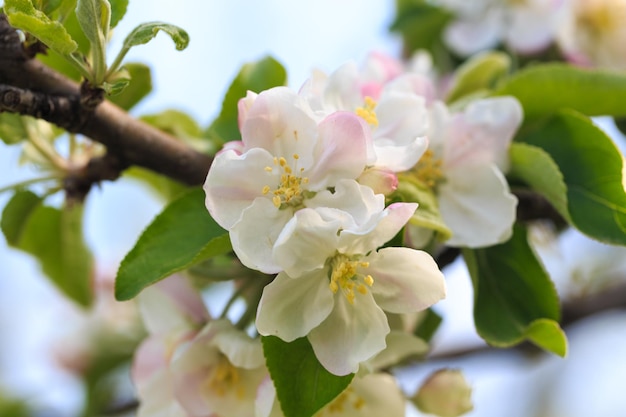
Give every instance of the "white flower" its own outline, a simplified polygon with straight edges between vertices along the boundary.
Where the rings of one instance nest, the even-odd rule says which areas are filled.
[[[361,118],[348,112],[335,112],[318,123],[303,99],[286,88],[280,87],[265,91],[258,95],[250,95],[240,103],[240,117],[242,142],[231,146],[217,155],[210,169],[204,187],[206,194],[206,205],[213,218],[223,227],[229,231],[234,251],[245,266],[267,273],[277,273],[281,269],[272,262],[271,251],[275,240],[283,227],[297,210],[311,205],[311,199],[317,193],[333,187],[344,178],[355,179],[362,173],[366,166],[371,141],[368,128]]]
[[[179,276],[173,276],[146,289],[139,295],[139,305],[146,328],[150,334],[137,349],[134,356],[132,368],[132,377],[141,401],[137,413],[138,417],[189,417],[174,396],[173,376],[170,369],[170,363],[175,352],[185,341],[194,337],[200,325],[208,320],[209,316],[199,295]]]
[[[225,320],[212,321],[194,338],[177,351],[171,367],[174,378],[174,388],[178,401],[191,417],[202,417],[214,415],[221,417],[248,417],[254,415],[257,391],[261,383],[267,376],[260,340],[251,338],[241,331],[233,327],[231,323]]]
[[[436,103],[432,110],[433,115],[429,149],[414,169],[414,175],[426,185],[434,189],[438,198],[440,212],[444,222],[452,231],[453,235],[446,243],[451,246],[479,247],[492,245],[505,241],[510,237],[516,216],[517,199],[511,193],[503,173],[508,167],[508,151],[510,143],[522,119],[522,109],[516,99],[509,97],[499,97],[474,101],[462,113],[450,114],[443,103]],[[430,232],[424,233],[426,229],[408,228],[413,246],[420,247],[430,238]]]
[[[626,50],[624,46],[626,42],[626,0],[572,0],[567,3],[564,21],[558,36],[559,44],[565,53],[572,61],[584,64],[601,66],[616,69],[626,69]]]
[[[494,48],[501,42],[505,43],[511,48],[519,53],[526,54],[534,53],[546,48],[554,40],[558,25],[558,13],[562,0],[528,0],[521,2],[509,2],[498,0],[478,0],[468,1],[448,0],[440,0],[439,3],[456,13],[456,17],[446,28],[444,35],[444,41],[453,51],[462,56],[469,56],[483,50]]]
[[[346,390],[315,414],[314,417],[405,417],[405,398],[396,381],[391,375],[382,373],[372,373],[362,377],[356,376]],[[284,417],[276,398],[276,391],[270,379],[263,383],[262,391],[263,402],[259,404],[255,417]]]
[[[333,374],[344,375],[358,371],[359,364],[385,348],[385,337],[390,331],[384,311],[395,313],[405,313],[423,310],[446,296],[443,276],[432,258],[425,252],[399,247],[378,248],[396,235],[415,211],[416,204],[397,203],[366,218],[355,219],[347,212],[335,209],[304,209],[297,212],[277,241],[275,249],[277,263],[285,266],[285,272],[281,272],[264,290],[257,313],[256,326],[261,335],[275,335],[288,342],[307,335],[319,362]],[[292,259],[308,259],[304,264],[294,263]]]
[[[410,89],[401,90],[397,88],[391,89],[385,86],[401,74],[402,67],[400,63],[393,64],[390,58],[385,59],[380,54],[371,56],[363,70],[359,70],[354,62],[346,63],[328,76],[317,71],[301,90],[301,95],[307,99],[314,111],[321,115],[326,115],[339,110],[353,111],[371,125],[375,159],[371,161],[375,166],[388,168],[395,172],[405,171],[415,164],[427,147],[426,135],[428,119],[425,98]],[[413,77],[426,78],[415,73]]]

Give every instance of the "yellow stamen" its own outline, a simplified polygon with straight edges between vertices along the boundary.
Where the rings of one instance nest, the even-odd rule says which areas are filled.
[[[366,95],[364,106],[358,107],[355,111],[356,114],[362,118],[369,124],[374,127],[377,127],[379,124],[375,110],[376,105],[377,107],[377,102],[372,98]]]
[[[428,149],[422,156],[413,169],[416,177],[428,187],[433,188],[443,179],[442,160],[435,157],[433,150]]]
[[[354,260],[343,254],[336,254],[329,262],[331,270],[329,287],[332,292],[336,293],[340,290],[350,304],[354,304],[356,297],[356,292],[365,295],[368,291],[368,287],[372,287],[374,280],[371,275],[363,275],[358,272],[358,268],[365,268],[369,266],[369,262],[365,262]],[[360,278],[364,282],[357,282]]]
[[[293,154],[294,167],[289,166],[285,157],[274,157],[273,162],[275,166],[282,170],[280,177],[280,181],[278,185],[272,192],[272,201],[275,207],[280,208],[286,205],[297,207],[302,204],[302,200],[304,199],[302,185],[308,183],[308,178],[302,176],[304,168],[297,168],[297,162],[300,158],[298,154]],[[271,186],[267,185],[262,188],[263,195],[267,194],[272,190]],[[272,173],[273,167],[266,167],[265,171]],[[294,175],[294,171],[299,174]]]
[[[233,391],[239,395],[243,396],[243,387],[241,383],[242,382],[237,368],[231,364],[229,360],[225,356],[221,355],[216,366],[206,382],[206,387],[215,393],[219,396],[224,396],[229,392],[233,392]]]

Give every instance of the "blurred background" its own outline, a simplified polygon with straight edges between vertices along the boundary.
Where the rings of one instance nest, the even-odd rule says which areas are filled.
[[[179,1],[131,0],[126,15],[115,31],[110,47],[111,55],[119,49],[124,38],[138,23],[159,20],[179,25],[189,33],[191,40],[188,49],[178,53],[169,38],[161,34],[151,43],[133,48],[126,59],[151,65],[154,91],[132,111],[138,116],[175,108],[189,114],[205,127],[218,113],[225,90],[243,64],[271,54],[287,68],[290,87],[298,88],[314,68],[331,71],[350,59],[361,63],[370,51],[382,51],[396,57],[402,53],[401,40],[389,31],[395,11],[392,0],[318,0],[312,3],[283,0]],[[91,344],[99,341],[90,336],[103,329],[130,344],[138,326],[134,303],[115,303],[111,290],[118,263],[135,242],[136,238],[163,206],[161,201],[131,179],[123,178],[113,183],[105,183],[90,192],[86,204],[85,236],[96,257],[98,298],[94,311],[86,312],[64,300],[42,275],[32,257],[8,247],[0,238],[0,398],[19,398],[31,406],[37,416],[77,417],[83,407],[84,385],[75,375],[89,359]],[[463,264],[455,263],[446,269],[449,297],[435,308],[445,319],[433,342],[433,355],[443,358],[399,371],[406,392],[413,392],[432,370],[444,367],[462,368],[474,391],[474,410],[467,416],[608,417],[626,416],[626,398],[623,394],[626,375],[626,312],[616,309],[581,320],[566,328],[570,343],[569,357],[562,359],[544,354],[485,349],[472,325],[472,288]],[[573,232],[556,240],[550,231],[537,227],[532,238],[563,297],[592,291],[597,285],[626,278],[626,250],[594,243]],[[34,171],[19,164],[20,148],[0,144],[0,187],[33,177]],[[610,120],[601,118],[597,122],[609,131],[623,149],[623,138]],[[122,393],[133,389],[122,368],[117,384]],[[0,193],[0,207],[4,206],[11,195]],[[455,354],[463,350],[476,351],[465,355]],[[411,408],[411,415],[421,415]]]

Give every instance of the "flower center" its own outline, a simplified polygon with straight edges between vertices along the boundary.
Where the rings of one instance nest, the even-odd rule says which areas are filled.
[[[366,403],[365,399],[356,393],[354,391],[350,386],[322,410],[320,417],[327,414],[329,415],[338,414],[343,415],[347,412],[361,410]]]
[[[362,118],[369,124],[373,127],[377,127],[379,123],[377,116],[375,112],[375,107],[377,106],[377,102],[370,96],[366,96],[364,100],[365,100],[364,106],[358,107],[355,111],[356,115],[360,116]]]
[[[243,397],[243,386],[238,369],[224,356],[220,354],[220,359],[206,382],[208,389],[222,397],[228,393],[234,392],[239,397]]]
[[[272,202],[278,208],[283,208],[287,206],[297,207],[301,205],[304,199],[302,186],[308,183],[308,178],[300,176],[305,168],[297,168],[297,162],[300,156],[297,154],[293,154],[293,168],[288,165],[287,160],[283,157],[274,157],[273,163],[274,167],[270,166],[265,167],[266,171],[271,172],[275,169],[279,169],[281,172],[279,185],[273,191],[269,185],[264,186],[262,193],[266,195],[272,192]]]
[[[613,32],[624,24],[626,17],[626,8],[621,1],[607,0],[586,0],[585,2],[581,2],[576,17],[576,21],[577,25],[587,30],[589,33],[598,37],[609,34]]]
[[[427,149],[413,169],[413,171],[418,179],[431,189],[436,187],[444,178],[442,168],[442,160],[435,157],[433,150]]]
[[[369,267],[369,263],[351,259],[347,256],[343,254],[336,254],[330,261],[330,269],[331,267],[329,288],[334,293],[340,291],[345,296],[349,303],[353,305],[356,297],[356,292],[363,294],[367,294],[368,288],[373,286],[374,280],[371,275],[358,274],[357,268],[360,267],[365,268]]]

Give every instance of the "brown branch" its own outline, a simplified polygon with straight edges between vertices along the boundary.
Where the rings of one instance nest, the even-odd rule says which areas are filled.
[[[15,30],[9,24],[4,14],[0,15],[0,110],[35,116],[56,124],[70,132],[82,134],[106,146],[109,154],[115,155],[121,167],[136,165],[152,170],[189,185],[199,185],[203,183],[212,160],[208,155],[200,153],[170,135],[132,117],[123,110],[106,100],[94,106],[90,96],[82,93],[79,85],[47,67],[37,60],[28,57]]]

